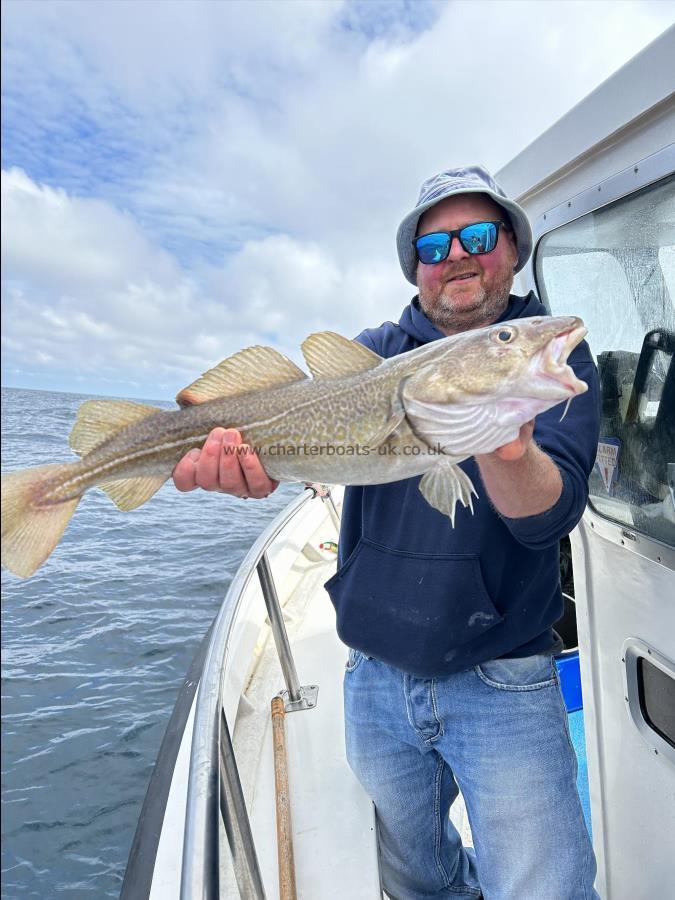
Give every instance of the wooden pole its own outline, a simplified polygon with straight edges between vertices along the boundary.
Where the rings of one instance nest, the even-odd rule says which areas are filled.
[[[283,700],[276,696],[271,703],[272,728],[274,756],[276,800],[277,842],[279,878],[279,900],[297,900],[292,838],[291,816],[285,738],[285,713]]]

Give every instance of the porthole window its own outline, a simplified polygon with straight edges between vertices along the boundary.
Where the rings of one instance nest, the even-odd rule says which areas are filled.
[[[675,748],[675,680],[666,672],[650,663],[646,658],[642,657],[637,660],[637,673],[640,709],[643,717],[648,726],[672,747]]]

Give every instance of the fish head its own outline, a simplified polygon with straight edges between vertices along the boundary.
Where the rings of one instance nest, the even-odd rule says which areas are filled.
[[[577,377],[566,361],[570,353],[588,333],[581,318],[571,317],[536,317],[500,323],[454,336],[438,343],[438,355],[431,354],[419,371],[408,380],[406,387],[409,395],[428,402],[449,402],[478,401],[500,396],[534,398],[560,402],[587,390],[587,385]]]
[[[543,316],[510,321],[467,332],[436,342],[437,354],[430,349],[418,370],[406,380],[402,390],[402,402],[413,425],[426,440],[432,438],[447,447],[452,431],[458,432],[460,423],[468,433],[472,430],[468,425],[472,415],[481,419],[480,426],[484,432],[490,423],[494,436],[486,443],[495,443],[492,449],[515,438],[521,425],[547,409],[586,391],[589,387],[576,376],[566,359],[588,332],[579,317],[551,317]],[[470,453],[490,452],[481,446]]]

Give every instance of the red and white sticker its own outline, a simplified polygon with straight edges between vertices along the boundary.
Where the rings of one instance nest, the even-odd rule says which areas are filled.
[[[614,485],[617,479],[618,473],[618,466],[621,443],[618,438],[604,438],[598,442],[598,450],[596,459],[596,463],[608,494],[612,494]]]

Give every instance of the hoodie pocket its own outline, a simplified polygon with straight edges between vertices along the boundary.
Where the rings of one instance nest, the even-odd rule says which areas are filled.
[[[487,594],[477,554],[424,554],[391,549],[362,537],[349,558],[325,586],[336,609],[338,634],[347,645],[412,673],[426,677],[445,669],[457,655],[457,648],[470,643],[504,620]]]

